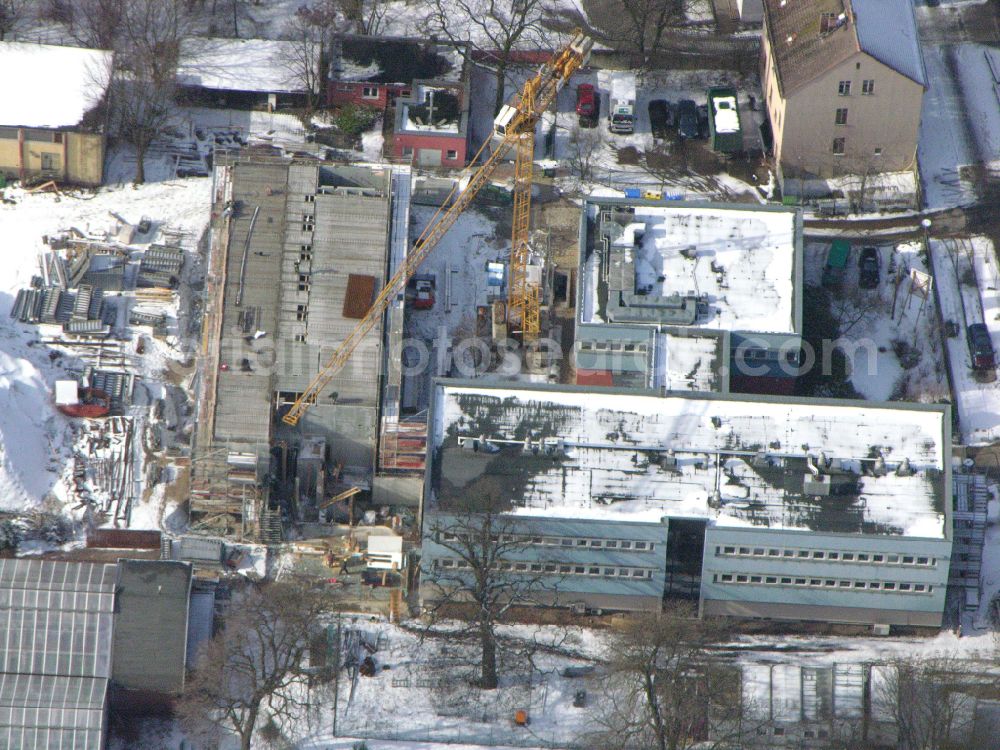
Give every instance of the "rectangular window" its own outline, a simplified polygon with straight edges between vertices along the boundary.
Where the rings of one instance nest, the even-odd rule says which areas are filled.
[[[905,556],[901,559],[903,564],[912,565],[914,562],[914,557],[912,556]]]
[[[846,140],[844,137],[833,138],[832,149],[832,153],[835,155],[841,155],[845,154]]]
[[[857,556],[857,560],[860,562],[868,562],[869,560],[869,555],[866,553],[858,553]]]
[[[584,574],[586,569],[582,566],[575,566],[573,572],[576,574]]]
[[[764,556],[765,552],[765,548],[754,548],[753,553],[754,556]]]
[[[742,555],[749,555],[750,553],[750,548],[748,547],[740,547],[739,550],[739,554]]]
[[[807,550],[799,550],[797,554],[798,558],[807,558],[810,556],[810,552]]]
[[[776,557],[780,556],[780,550],[772,548],[768,550],[768,556],[772,557]]]
[[[298,279],[298,291],[309,291],[309,274],[299,274]]]
[[[613,549],[618,547],[618,542],[615,540],[607,540],[604,544],[605,548]],[[718,552],[718,547],[717,550]]]
[[[776,584],[778,579],[774,576],[767,576],[765,580],[766,584]]]
[[[835,121],[835,125],[846,125],[848,117],[848,108],[839,108],[836,110]]]
[[[646,550],[647,546],[647,543],[642,541],[636,541],[633,547],[637,550]]]
[[[887,559],[889,563],[898,563],[899,561],[899,556],[896,554],[890,554]]]
[[[930,559],[927,557],[918,557],[916,561],[918,565],[930,565],[931,563]]]
[[[867,79],[863,80],[862,87],[862,95],[872,95],[874,92],[874,79]]]
[[[53,132],[53,142],[57,144],[63,144],[63,134],[61,131]]]
[[[737,575],[736,580],[737,582],[742,583],[746,583],[748,579],[748,576],[744,575]]]
[[[781,579],[781,583],[784,584],[791,584],[793,580],[789,577],[782,577]]]
[[[733,578],[733,574],[723,574],[721,577],[722,582],[732,582]]]
[[[552,573],[556,572],[557,568],[557,566],[553,564],[546,564],[544,567],[544,571],[548,573]]]
[[[839,82],[838,87],[838,94],[841,96],[849,96],[851,91],[851,80],[844,80]]]
[[[750,577],[750,582],[758,584],[762,582],[762,577],[758,575],[755,575]]]
[[[523,572],[528,570],[528,565],[525,563],[518,563],[514,566],[515,570]]]
[[[458,158],[457,150],[453,149],[448,149],[446,153],[446,158],[450,160],[454,160]]]
[[[850,553],[846,552],[842,554],[842,560],[845,561],[853,561],[854,559],[854,553]]]
[[[537,563],[531,563],[530,568],[531,572],[541,572],[542,570],[542,565]]]
[[[616,574],[616,569],[614,568],[604,568],[603,572],[604,576],[615,576]]]
[[[598,548],[602,546],[602,540],[590,540],[589,545],[590,547],[594,548]]]
[[[898,588],[901,591],[909,591],[911,588],[911,584],[907,583],[899,583]]]
[[[824,559],[825,555],[825,551],[814,551],[812,554],[813,559]]]
[[[735,554],[735,547],[731,546],[727,546],[723,548],[723,553],[729,555]]]
[[[870,589],[878,590],[881,586],[880,582],[874,581],[873,582],[869,582],[868,587]]]
[[[839,587],[842,588],[850,588],[851,586],[851,581],[846,580],[843,580],[839,581]]]
[[[304,196],[304,198],[305,202],[309,203],[311,202],[315,202],[315,195],[309,194]]]
[[[308,313],[306,305],[297,305],[296,318],[299,321],[306,321]]]
[[[600,575],[602,570],[598,567],[590,567],[588,571],[589,576],[590,575]]]
[[[787,558],[790,557],[794,557],[796,551],[788,549],[784,549],[786,550],[783,550],[783,556]]]
[[[811,586],[821,586],[822,584],[822,580],[820,579],[810,579],[809,584]]]
[[[882,586],[883,590],[895,590],[896,586],[897,585],[893,582],[883,582]]]
[[[633,544],[629,541],[621,541],[621,549],[631,549],[632,545]]]
[[[368,98],[373,99],[378,98],[379,94],[379,90],[377,86],[364,86],[362,90],[362,94],[363,98]]]
[[[564,538],[562,539],[561,540],[561,546],[573,546],[573,539]]]
[[[16,140],[18,137],[18,129],[15,127],[0,127],[0,139],[5,139]]]
[[[878,157],[882,155],[883,149],[880,147],[876,147],[874,150],[874,156]]]
[[[795,581],[795,585],[806,585],[807,582],[805,578],[796,578]]]
[[[884,555],[880,554],[873,554],[872,557],[872,562],[879,563],[885,562],[884,561]]]
[[[306,335],[304,334],[295,334],[294,339],[296,343],[305,343],[306,339]]]
[[[836,580],[832,579],[825,579],[824,584],[824,586],[828,587],[832,587],[836,586]]]

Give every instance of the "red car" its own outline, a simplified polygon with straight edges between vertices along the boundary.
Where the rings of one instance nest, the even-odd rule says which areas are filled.
[[[597,97],[595,87],[590,84],[580,84],[577,88],[577,95],[575,112],[582,118],[596,118],[598,114]]]

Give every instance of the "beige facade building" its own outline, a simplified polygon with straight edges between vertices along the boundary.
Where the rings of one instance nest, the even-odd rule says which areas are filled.
[[[61,182],[93,186],[102,184],[105,144],[103,120],[98,114],[98,108],[105,96],[112,55],[107,51],[16,42],[0,42],[0,69],[8,72],[0,78],[0,100],[6,104],[0,109],[0,173],[11,179],[46,178]]]
[[[784,195],[811,195],[822,191],[825,180],[852,175],[864,179],[887,173],[913,173],[916,186],[917,148],[921,108],[926,79],[910,0],[764,0],[764,28],[762,66],[764,96],[774,136],[774,154]]]

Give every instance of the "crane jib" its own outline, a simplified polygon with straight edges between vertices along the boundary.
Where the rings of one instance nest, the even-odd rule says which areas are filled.
[[[492,141],[489,137],[482,145],[467,169],[471,171],[467,185],[459,192],[457,184],[426,227],[403,263],[383,288],[363,318],[338,347],[327,363],[282,417],[284,423],[294,426],[346,363],[360,343],[376,324],[438,241],[453,225],[494,173],[500,162],[530,127],[532,132],[539,117],[552,103],[563,86],[577,69],[587,63],[594,42],[577,29],[568,44],[554,55],[524,87],[515,99],[517,105],[504,107],[497,119],[507,117],[502,131],[497,126],[497,134],[503,138],[494,148],[488,159],[472,170]],[[532,326],[537,326],[538,289],[524,291],[525,296],[519,305],[522,314]],[[534,305],[536,309],[525,312],[525,305]],[[527,240],[515,238],[515,247]],[[520,253],[525,263],[528,253]],[[455,201],[445,210],[453,196]]]

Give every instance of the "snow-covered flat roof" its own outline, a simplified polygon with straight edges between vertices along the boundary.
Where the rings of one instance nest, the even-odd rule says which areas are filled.
[[[320,52],[319,44],[307,47],[300,42],[251,39],[191,38],[182,41],[177,76],[179,84],[218,90],[248,91],[272,93],[304,93],[311,86],[318,91]],[[308,61],[310,71],[307,77],[306,66]]]
[[[664,516],[708,518],[714,524],[843,533],[943,538],[946,534],[948,411],[946,406],[891,406],[849,402],[694,394],[658,396],[626,391],[597,391],[565,387],[507,387],[438,382],[434,393],[428,497],[433,507],[443,508],[465,497],[486,493],[508,500],[517,514],[656,522]]]
[[[595,199],[586,206],[592,238],[585,238],[581,262],[582,292],[581,323],[637,323],[691,326],[745,332],[798,333],[801,304],[800,267],[801,238],[795,210],[765,210],[706,204],[679,204],[651,205],[646,201]]]
[[[99,103],[106,90],[112,57],[111,51],[17,42],[0,42],[0,103],[0,126],[56,128],[77,126],[86,114]]]

